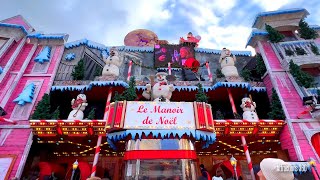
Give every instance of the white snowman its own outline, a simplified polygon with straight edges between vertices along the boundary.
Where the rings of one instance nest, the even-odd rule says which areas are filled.
[[[116,48],[111,48],[110,53],[110,57],[109,55],[106,59],[105,56],[103,59],[106,64],[103,69],[102,74],[102,76],[114,76],[118,77],[119,75],[119,67],[121,66],[122,62],[123,61],[119,58],[119,54]]]
[[[142,95],[147,99],[152,99],[152,100],[160,102],[161,101],[170,102],[171,97],[174,90],[174,86],[172,84],[168,85],[167,82],[166,78],[168,74],[164,72],[158,72],[156,75],[157,82],[151,89],[151,84],[147,84],[146,87],[147,88],[143,93]]]
[[[221,56],[220,57],[219,62],[221,65],[221,71],[224,75],[226,77],[239,77],[239,75],[236,66],[235,68],[236,57],[234,56],[235,55],[231,56],[231,53],[229,49],[223,48],[221,52]]]
[[[246,120],[259,120],[259,119],[255,110],[256,108],[256,103],[252,101],[249,97],[244,97],[242,100],[242,104],[240,106],[243,110],[243,119]]]
[[[82,93],[80,93],[77,97],[76,99],[72,99],[71,103],[72,107],[73,110],[69,113],[68,120],[83,120],[84,114],[83,112],[88,104],[86,99],[86,95]]]

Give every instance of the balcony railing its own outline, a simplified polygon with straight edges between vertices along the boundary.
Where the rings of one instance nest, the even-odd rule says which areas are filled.
[[[315,64],[320,64],[320,55],[316,55],[312,50],[312,46],[318,47],[317,46],[314,40],[300,40],[298,41],[290,41],[277,43],[273,44],[273,48],[279,53],[280,62],[281,62],[283,68],[287,70],[289,69],[289,63],[291,60],[296,64],[300,66],[305,65],[305,66]],[[298,52],[299,50],[303,52],[305,53],[300,53]]]

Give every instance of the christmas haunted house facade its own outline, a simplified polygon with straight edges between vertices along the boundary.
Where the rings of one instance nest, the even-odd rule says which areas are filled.
[[[236,172],[245,179],[255,179],[252,167],[267,157],[281,158],[287,161],[306,161],[310,156],[319,164],[318,146],[313,143],[318,131],[316,121],[304,107],[292,107],[286,97],[289,93],[296,102],[302,102],[301,89],[289,72],[285,71],[287,67],[280,55],[282,48],[286,49],[289,42],[271,43],[267,42],[267,33],[261,25],[266,20],[271,27],[286,35],[284,40],[299,36],[289,34],[296,29],[286,29],[287,24],[291,25],[294,18],[298,21],[307,14],[306,10],[297,10],[261,13],[257,16],[253,27],[260,29],[259,33],[254,29],[247,44],[255,48],[262,56],[252,57],[250,52],[224,49],[218,50],[198,48],[197,44],[202,39],[189,33],[187,39],[181,38],[178,45],[168,45],[166,40],[159,40],[156,34],[147,30],[134,30],[125,37],[125,46],[109,47],[85,39],[64,44],[65,36],[40,34],[21,28],[28,25],[24,20],[8,20],[0,28],[10,28],[16,31],[17,35],[5,42],[4,56],[0,54],[3,80],[0,85],[4,87],[0,94],[4,101],[1,105],[7,114],[0,117],[1,139],[0,143],[1,156],[14,157],[8,169],[8,177],[25,177],[37,171],[35,167],[39,167],[38,175],[43,179],[55,171],[55,176],[73,178],[80,177],[84,179],[90,176],[102,176],[106,170],[113,179],[139,179],[144,177],[157,178],[161,176],[184,179],[196,179],[199,174],[198,166],[203,163],[211,175],[220,175],[226,178],[234,176],[234,172],[229,160],[232,155],[238,160]],[[245,68],[254,67],[258,59],[264,62],[266,69],[263,73],[251,71],[255,81],[245,79]],[[17,75],[13,61],[23,63],[22,68]],[[271,23],[280,16],[282,26]],[[10,85],[16,82],[20,88],[12,89]],[[31,60],[22,62],[22,55],[26,56]],[[14,141],[15,136],[20,136],[19,142]],[[17,37],[23,38],[15,45]],[[139,37],[139,41],[132,41],[135,37]],[[284,116],[274,116],[282,112]],[[299,149],[302,144],[306,149]],[[307,93],[312,90],[304,88]],[[38,79],[43,79],[39,85]],[[19,117],[15,112],[21,112]],[[301,67],[306,67],[297,63]]]

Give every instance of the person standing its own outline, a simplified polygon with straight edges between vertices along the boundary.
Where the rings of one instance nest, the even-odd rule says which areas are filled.
[[[200,165],[201,175],[201,179],[206,180],[211,180],[211,179],[210,175],[206,169],[203,164]]]

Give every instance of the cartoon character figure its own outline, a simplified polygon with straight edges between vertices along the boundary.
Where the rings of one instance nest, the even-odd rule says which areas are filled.
[[[242,104],[240,106],[243,110],[243,119],[248,120],[259,120],[259,119],[255,110],[256,108],[256,103],[252,101],[249,97],[244,97],[242,100]]]
[[[221,56],[220,57],[219,62],[221,65],[221,71],[224,75],[226,77],[239,77],[239,75],[236,66],[235,68],[236,57],[234,56],[235,55],[231,56],[231,53],[229,49],[223,48],[221,52]]]
[[[72,99],[71,103],[72,107],[73,110],[69,113],[68,120],[82,120],[84,116],[84,114],[83,112],[88,104],[86,99],[86,95],[81,92],[77,97],[76,99]]]
[[[147,99],[149,99],[160,102],[161,101],[171,102],[170,101],[170,99],[174,90],[174,86],[172,84],[168,85],[166,78],[166,77],[168,74],[164,72],[159,72],[156,74],[157,84],[156,82],[152,88],[151,85],[152,84],[147,84],[146,87],[147,88],[143,93],[142,95]]]
[[[198,43],[199,43],[201,39],[202,38],[198,35],[194,37],[192,33],[193,32],[189,32],[187,35],[187,39],[186,40],[182,37],[180,37],[180,44],[189,43],[195,43],[195,46],[198,47]]]
[[[119,54],[115,47],[110,50],[110,56],[106,58],[103,58],[103,59],[106,64],[103,69],[102,74],[102,76],[113,76],[118,77],[120,72],[119,67],[121,66],[122,62],[123,61],[119,58]]]

